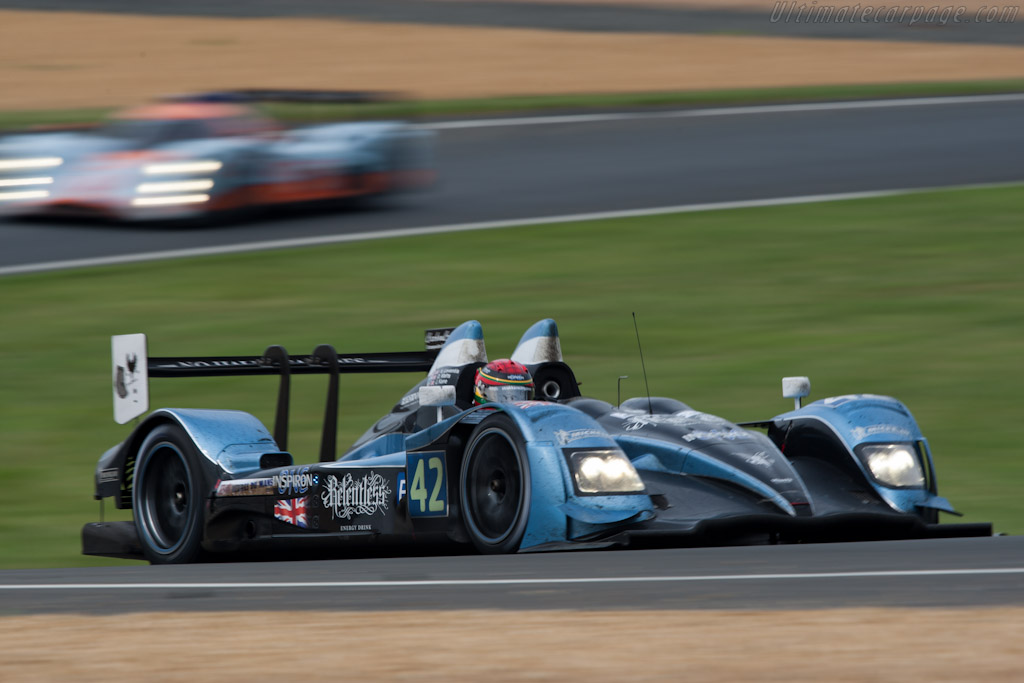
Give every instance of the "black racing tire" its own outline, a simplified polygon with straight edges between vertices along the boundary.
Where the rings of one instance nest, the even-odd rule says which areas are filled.
[[[480,552],[486,554],[516,553],[525,534],[532,495],[530,480],[530,468],[525,443],[513,420],[507,416],[499,413],[485,418],[475,429],[470,438],[463,458],[460,476],[460,499],[463,519],[470,539]]]
[[[203,502],[202,479],[197,448],[181,427],[174,424],[166,424],[157,427],[147,435],[140,448],[135,464],[132,497],[133,516],[144,556],[153,564],[182,564],[197,561],[201,555]]]

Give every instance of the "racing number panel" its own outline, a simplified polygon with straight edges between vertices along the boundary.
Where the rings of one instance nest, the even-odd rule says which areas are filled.
[[[449,512],[448,495],[448,481],[445,451],[424,451],[407,454],[407,473],[399,481],[399,501],[405,497],[409,516],[413,518],[447,517]]]

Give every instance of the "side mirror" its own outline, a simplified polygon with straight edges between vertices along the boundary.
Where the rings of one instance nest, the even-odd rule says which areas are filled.
[[[794,398],[794,409],[799,409],[801,406],[801,399],[809,395],[811,385],[808,377],[784,377],[782,380],[782,394],[784,398]]]
[[[418,399],[421,407],[437,406],[437,419],[439,423],[442,419],[442,407],[456,404],[456,387],[452,385],[443,385],[439,386],[424,386],[419,388],[418,393]]]

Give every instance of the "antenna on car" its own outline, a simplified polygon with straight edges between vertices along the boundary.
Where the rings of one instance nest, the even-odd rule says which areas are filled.
[[[645,389],[647,394],[649,410],[649,414],[653,415],[653,410],[647,375],[642,351],[635,311],[632,314],[641,361],[645,384]]]
[[[623,375],[618,377],[617,386],[617,402],[616,407],[621,406],[621,384],[623,379],[628,379],[629,376]]]

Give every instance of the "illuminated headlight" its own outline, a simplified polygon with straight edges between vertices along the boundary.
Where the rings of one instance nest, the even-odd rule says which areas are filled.
[[[18,187],[40,185],[47,185],[53,183],[53,177],[31,177],[28,178],[0,179],[0,187]]]
[[[49,192],[46,190],[20,190],[22,191],[4,192],[0,192],[0,202],[7,201],[13,201],[39,199],[44,199],[49,196]]]
[[[861,444],[855,450],[857,454],[866,465],[874,478],[883,485],[902,488],[920,488],[924,486],[925,480],[923,468],[914,446],[909,443],[896,443],[892,444]]]
[[[621,451],[606,449],[584,449],[570,450],[566,449],[566,453],[577,490],[584,494],[643,493],[644,485],[633,465]]]
[[[132,205],[138,207],[152,207],[182,205],[203,203],[209,201],[210,196],[206,194],[190,194],[188,195],[160,195],[144,197],[136,197],[132,199]]]
[[[0,160],[0,171],[27,169],[46,168],[50,168],[59,166],[63,163],[63,159],[59,157],[41,157],[37,158],[33,158],[6,160]]]
[[[142,194],[175,193],[179,194],[186,193],[204,192],[211,189],[215,183],[210,179],[198,179],[196,180],[157,182],[149,182],[138,185],[136,189],[137,193]]]
[[[222,162],[214,160],[198,160],[196,161],[170,162],[148,165],[143,168],[143,173],[147,175],[181,174],[204,173],[213,173],[221,169],[223,165]]]

